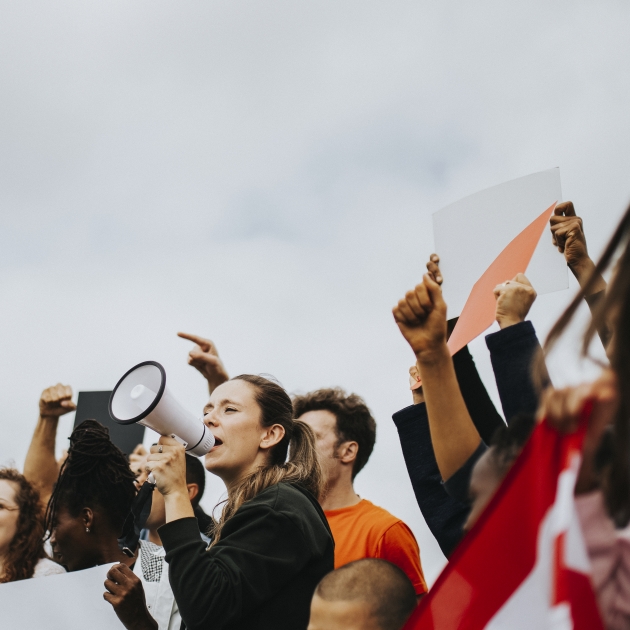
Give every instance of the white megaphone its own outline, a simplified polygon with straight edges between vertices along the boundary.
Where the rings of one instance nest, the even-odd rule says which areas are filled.
[[[169,436],[182,443],[187,452],[198,457],[203,456],[211,450],[215,442],[214,437],[202,420],[182,407],[166,388],[166,374],[162,365],[154,361],[145,361],[133,367],[119,380],[110,397],[109,412],[113,420],[123,425],[138,423],[155,431],[164,436]]]

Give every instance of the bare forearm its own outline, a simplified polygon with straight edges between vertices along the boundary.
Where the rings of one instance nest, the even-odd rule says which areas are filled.
[[[194,512],[188,494],[187,487],[184,490],[176,492],[172,492],[164,496],[166,520],[167,523],[176,520],[190,517],[194,517]]]
[[[584,288],[591,278],[595,270],[595,263],[588,257],[573,265],[569,265],[569,267],[576,278],[581,288]],[[601,274],[597,273],[594,283],[586,296],[587,297],[600,292],[606,289],[607,284]]]
[[[481,439],[472,421],[460,391],[451,356],[445,344],[436,351],[422,354],[417,357],[423,383],[423,392],[426,403],[432,442],[436,460],[442,477],[445,481],[456,472],[468,459],[479,445]]]
[[[55,455],[56,436],[58,423],[58,417],[40,417],[39,417],[26,457],[24,465],[24,476],[39,490],[42,503],[47,503],[52,491],[53,486],[57,479],[59,470]]]

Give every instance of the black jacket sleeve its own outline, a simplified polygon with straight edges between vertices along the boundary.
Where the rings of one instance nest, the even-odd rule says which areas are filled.
[[[240,508],[224,526],[221,540],[208,551],[200,536],[197,520],[191,517],[173,521],[161,527],[159,531],[166,553],[165,558],[169,565],[169,580],[185,627],[189,630],[219,629],[244,617],[280,590],[310,559],[310,551],[300,530],[286,514],[273,510],[268,505],[253,505]]]
[[[394,414],[393,419],[397,428],[406,465],[418,505],[429,528],[436,539],[443,553],[448,557],[461,538],[463,525],[469,511],[467,505],[449,496],[444,489],[432,446],[425,403],[408,407]]]
[[[483,441],[489,443],[497,427],[504,426],[504,422],[494,406],[477,370],[472,356],[467,345],[453,356],[453,362],[460,391],[472,420]]]
[[[486,343],[489,350],[494,373],[505,417],[509,424],[513,417],[519,413],[535,414],[538,406],[538,398],[537,389],[534,383],[532,370],[534,358],[540,350],[540,345],[531,321],[525,321],[486,336]],[[551,383],[546,370],[542,377],[544,387]]]

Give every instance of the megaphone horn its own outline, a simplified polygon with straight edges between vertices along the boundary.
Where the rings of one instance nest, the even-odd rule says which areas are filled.
[[[166,387],[166,374],[162,365],[154,361],[145,361],[129,369],[117,383],[110,397],[109,412],[113,420],[123,425],[138,423],[155,431],[161,435],[173,437],[183,444],[188,453],[200,457],[210,451],[214,445],[214,437],[202,420],[182,407]]]

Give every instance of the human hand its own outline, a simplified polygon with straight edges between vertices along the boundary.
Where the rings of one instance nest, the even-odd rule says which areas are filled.
[[[217,387],[229,379],[228,374],[213,342],[207,339],[194,335],[181,332],[177,332],[179,337],[193,342],[196,344],[189,353],[188,363],[199,371],[207,381],[210,393]]]
[[[148,452],[142,444],[138,444],[129,456],[129,461],[131,470],[136,476],[136,480],[135,482],[138,488],[141,487],[148,477],[148,473],[146,470],[146,463],[148,456]]]
[[[569,201],[557,204],[553,215],[550,219],[550,223],[552,235],[552,243],[557,247],[560,252],[564,253],[567,264],[572,269],[580,267],[590,260],[587,249],[582,219],[576,216],[574,206],[572,202]]]
[[[141,580],[127,565],[121,563],[113,566],[107,574],[107,578],[104,584],[107,590],[103,596],[113,607],[116,614],[127,630],[158,630],[158,624],[149,613],[146,603],[145,595]]]
[[[185,449],[183,445],[172,437],[161,436],[156,444],[152,446],[145,464],[145,471],[153,473],[159,493],[166,496],[172,493],[184,493],[188,498],[188,490],[186,482],[186,472]]]
[[[443,279],[439,265],[440,259],[437,254],[434,253],[430,255],[429,263],[427,261],[426,267],[429,274],[432,278],[438,285],[442,285]]]
[[[571,433],[576,431],[582,418],[584,408],[588,401],[592,401],[593,406],[582,448],[582,463],[576,486],[576,494],[590,491],[599,485],[595,468],[595,459],[605,431],[613,424],[619,405],[619,394],[617,377],[611,369],[606,369],[598,379],[592,383],[557,390],[549,389],[544,393],[537,415],[539,420],[546,419],[550,426],[563,433]]]
[[[40,417],[45,418],[52,418],[56,419],[65,414],[76,410],[76,406],[72,401],[72,390],[70,386],[59,384],[49,387],[42,392],[39,402]]]
[[[400,330],[419,360],[421,356],[429,355],[446,347],[446,333],[447,329],[446,318],[447,307],[443,299],[439,284],[428,273],[423,276],[423,282],[415,287],[415,289],[407,292],[404,298],[400,300],[392,312]]]
[[[537,296],[536,292],[529,281],[524,274],[517,274],[514,278],[496,286],[494,290],[494,294],[497,301],[496,306],[495,317],[501,328],[502,329],[524,321],[531,307]]]

